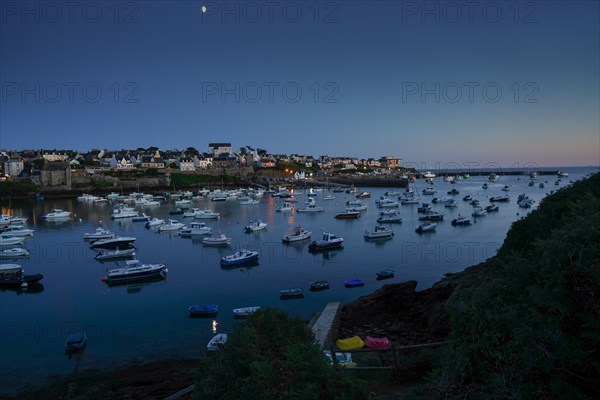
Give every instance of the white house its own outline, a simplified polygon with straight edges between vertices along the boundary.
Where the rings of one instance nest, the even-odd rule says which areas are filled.
[[[216,156],[223,154],[229,154],[232,152],[232,148],[231,143],[209,143],[208,147],[208,151],[211,155]]]
[[[18,159],[9,159],[3,163],[3,167],[5,175],[12,176],[17,176],[22,172],[24,168],[24,164],[22,160]]]
[[[180,170],[183,171],[195,171],[196,167],[195,166],[194,160],[190,158],[185,158],[179,157],[181,158],[178,158],[176,163]]]

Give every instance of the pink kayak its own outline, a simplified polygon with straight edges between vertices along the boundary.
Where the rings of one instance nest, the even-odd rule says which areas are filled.
[[[391,347],[391,344],[387,338],[378,338],[367,336],[364,342],[365,343],[365,347],[370,348],[381,348],[383,349]]]

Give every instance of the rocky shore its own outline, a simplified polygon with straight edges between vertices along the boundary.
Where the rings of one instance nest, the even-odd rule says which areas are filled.
[[[371,294],[362,297],[344,306],[341,311],[338,337],[343,338],[357,335],[363,338],[367,336],[386,337],[395,345],[408,345],[437,342],[446,339],[450,332],[450,318],[445,306],[459,287],[467,287],[477,283],[489,265],[489,261],[468,268],[459,273],[448,274],[430,288],[420,291],[416,291],[417,281],[411,281],[394,284],[388,284]]]

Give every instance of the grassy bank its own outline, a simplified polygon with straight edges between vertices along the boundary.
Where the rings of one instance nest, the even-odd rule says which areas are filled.
[[[527,217],[513,224],[502,247],[478,286],[458,291],[451,305],[452,326],[451,345],[443,352],[440,364],[414,394],[412,398],[535,399],[583,399],[600,397],[600,356],[600,174],[596,174],[589,179],[576,183],[544,199],[538,208]]]

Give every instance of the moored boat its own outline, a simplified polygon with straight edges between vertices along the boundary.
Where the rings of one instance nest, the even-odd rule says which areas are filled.
[[[402,219],[399,215],[395,214],[397,215],[384,215],[380,216],[377,220],[377,223],[383,224],[386,223],[402,223]]]
[[[344,286],[348,288],[351,288],[364,286],[365,282],[359,279],[350,279],[352,280],[347,280],[344,282]]]
[[[245,226],[244,229],[245,232],[248,233],[259,231],[266,229],[266,228],[268,224],[263,222],[259,219],[251,221],[250,221],[249,225]]]
[[[32,283],[36,283],[43,278],[43,274],[25,274],[22,266],[18,264],[0,264],[0,286],[11,286],[22,287]]]
[[[123,237],[117,236],[117,237],[105,239],[98,240],[91,244],[91,248],[105,248],[109,249],[124,248],[133,247],[133,242],[137,239],[134,237]]]
[[[284,289],[280,290],[280,298],[283,299],[299,298],[304,297],[303,290],[303,289],[299,287],[295,287],[295,288]]]
[[[390,238],[394,236],[394,232],[390,229],[383,226],[382,226],[377,225],[373,230],[366,230],[364,233],[364,238],[367,239],[375,239]]]
[[[310,284],[310,290],[313,291],[320,291],[329,289],[329,285],[328,281],[324,280],[320,280],[322,281],[318,281],[312,282]]]
[[[490,202],[509,202],[510,200],[509,196],[507,195],[501,195],[497,196],[493,196],[489,198]]]
[[[204,209],[206,210],[200,210],[200,212],[197,212],[194,218],[197,219],[217,219],[220,217],[220,213],[216,212],[213,211],[209,209]]]
[[[291,211],[293,208],[292,204],[288,202],[283,202],[281,205],[277,206],[275,210],[276,212],[280,212]]]
[[[95,256],[96,260],[102,261],[127,258],[135,257],[135,248],[123,249],[124,250],[118,249],[112,250],[106,250],[102,251]]]
[[[395,274],[395,271],[391,269],[387,268],[377,272],[377,280],[381,280],[386,279],[393,278]]]
[[[165,264],[142,264],[139,260],[135,259],[126,261],[126,266],[122,268],[118,268],[109,270],[106,276],[101,280],[108,285],[127,284],[126,283],[158,279],[164,279],[167,270]]]
[[[164,220],[156,217],[153,217],[153,218],[146,222],[145,225],[146,228],[151,228],[158,227],[164,224]]]
[[[107,239],[114,238],[115,234],[109,230],[105,229],[101,227],[97,227],[95,232],[91,233],[84,233],[83,239],[93,241],[103,239]]]
[[[422,233],[431,232],[435,231],[437,224],[433,222],[427,222],[417,226],[415,230],[418,233]]]
[[[499,206],[497,205],[489,205],[485,207],[485,211],[489,213],[490,212],[495,212],[499,211]]]
[[[220,265],[223,266],[230,266],[239,265],[255,261],[259,258],[259,251],[254,251],[242,249],[232,254],[221,258]]]
[[[231,242],[231,238],[226,236],[224,233],[220,233],[220,234],[214,237],[208,237],[203,239],[202,242],[204,245],[211,246],[226,246],[230,244]]]
[[[218,314],[218,304],[204,304],[202,305],[193,305],[188,307],[188,313],[190,317],[207,317],[214,316]]]
[[[28,257],[30,253],[25,249],[23,248],[18,247],[9,249],[1,250],[0,253],[0,258],[6,259],[10,259],[24,257]]]
[[[337,219],[356,219],[360,217],[360,212],[356,210],[351,208],[347,208],[344,212],[341,212],[335,215],[336,220]]]
[[[306,230],[302,227],[299,225],[294,228],[292,232],[288,234],[285,234],[282,239],[283,242],[287,243],[304,240],[309,239],[311,236],[312,232]]]
[[[247,317],[253,315],[260,310],[261,306],[253,306],[249,307],[245,307],[241,308],[233,309],[233,313],[235,317]]]
[[[52,209],[51,212],[47,213],[43,218],[47,220],[58,220],[67,219],[71,217],[71,212],[69,211],[65,211],[61,209]]]
[[[75,352],[81,350],[85,347],[87,340],[87,335],[83,332],[79,332],[69,335],[65,341],[65,350],[70,353]]]
[[[186,227],[185,223],[181,223],[176,220],[169,219],[167,223],[160,225],[158,229],[159,232],[168,231],[173,231],[180,230]]]
[[[226,333],[220,333],[218,334],[217,334],[208,342],[207,347],[207,351],[208,351],[212,352],[217,351],[225,345],[228,337]]]
[[[452,220],[451,223],[453,226],[462,225],[470,225],[471,223],[471,219],[467,217],[463,216],[459,214],[458,217]]]
[[[325,250],[342,247],[343,239],[334,235],[329,232],[324,232],[321,240],[314,241],[310,243],[308,247],[309,251],[318,251]]]
[[[182,237],[189,237],[206,235],[212,233],[212,229],[202,222],[191,222],[189,227],[182,228],[179,234]]]
[[[1,235],[0,233],[0,247],[5,246],[19,245],[23,243],[24,242],[26,238],[24,237],[15,236],[11,234],[6,233],[2,233]]]
[[[12,226],[12,224],[5,232],[14,236],[25,237],[29,236],[33,236],[34,230],[32,229],[25,228],[24,226],[20,225],[16,225]]]
[[[441,214],[435,211],[429,211],[422,216],[418,218],[421,221],[442,221],[444,217],[444,214]]]

